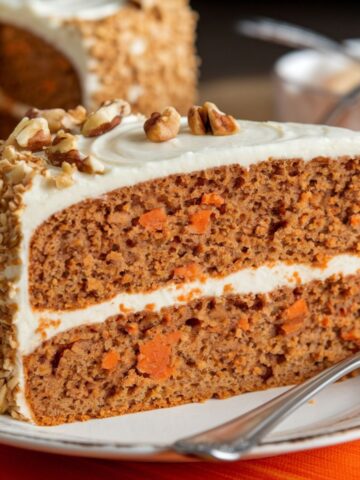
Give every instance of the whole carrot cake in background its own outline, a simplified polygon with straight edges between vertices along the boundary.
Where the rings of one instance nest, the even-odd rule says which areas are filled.
[[[197,61],[194,51],[196,16],[189,8],[188,0],[0,0],[0,138],[6,138],[19,120],[24,116],[29,107],[70,109],[81,103],[90,109],[97,108],[101,102],[109,98],[122,97],[132,104],[133,110],[147,114],[171,104],[184,114],[194,101],[197,77]]]
[[[18,418],[45,425],[116,415],[234,395],[243,392],[296,383],[347,356],[360,347],[360,133],[323,126],[236,121],[211,103],[191,108],[187,118],[182,118],[172,106],[146,119],[132,114],[126,101],[116,100],[107,102],[93,114],[81,116],[59,111],[32,111],[32,118],[24,118],[2,147],[0,223],[1,293],[1,408]]]

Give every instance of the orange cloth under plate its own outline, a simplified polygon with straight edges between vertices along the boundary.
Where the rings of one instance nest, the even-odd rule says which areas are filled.
[[[189,480],[318,480],[351,480],[360,479],[360,440],[342,445],[264,459],[222,464],[204,463],[165,464],[132,462],[119,462],[103,460],[60,456],[28,451],[0,445],[0,480],[121,480],[170,480],[174,479]]]

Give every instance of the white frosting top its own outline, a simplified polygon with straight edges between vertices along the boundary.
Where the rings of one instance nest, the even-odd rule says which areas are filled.
[[[238,164],[247,169],[252,165],[271,158],[280,159],[302,158],[307,161],[320,156],[329,156],[335,158],[345,155],[360,155],[360,133],[338,128],[295,124],[263,123],[239,121],[240,132],[229,137],[195,136],[191,135],[186,124],[186,119],[182,119],[181,131],[176,139],[162,144],[154,144],[147,140],[143,131],[144,118],[137,116],[129,116],[121,124],[105,135],[89,139],[78,137],[78,144],[82,153],[91,155],[105,165],[105,173],[101,175],[90,175],[76,172],[74,185],[64,191],[49,186],[47,181],[40,174],[34,178],[32,187],[24,196],[25,207],[21,217],[23,237],[20,266],[10,270],[8,275],[19,278],[16,288],[16,300],[19,307],[16,321],[19,345],[17,360],[17,370],[21,388],[24,381],[22,371],[22,355],[29,353],[43,341],[37,330],[40,319],[60,320],[59,325],[48,328],[48,338],[59,332],[85,323],[100,322],[120,312],[119,305],[141,311],[148,304],[154,304],[156,310],[181,302],[181,295],[190,295],[191,297],[221,295],[225,285],[231,284],[235,293],[265,293],[281,286],[294,286],[299,276],[303,283],[318,279],[322,280],[336,273],[353,274],[360,270],[360,256],[343,255],[333,258],[325,269],[314,268],[306,265],[288,265],[280,263],[271,267],[266,266],[256,269],[245,269],[224,278],[210,278],[203,284],[195,281],[180,288],[169,286],[144,294],[120,294],[107,302],[71,312],[36,312],[31,309],[28,294],[28,253],[31,237],[35,229],[52,214],[82,200],[98,197],[114,189],[173,174],[187,173],[224,165]],[[29,417],[22,387],[18,399],[23,414]],[[49,167],[51,172],[58,173],[59,168]]]
[[[88,20],[96,20],[113,14],[128,1],[126,0],[0,0],[0,5],[8,5],[14,8],[26,7],[35,14],[44,17],[54,17],[62,19],[69,18],[76,18]]]

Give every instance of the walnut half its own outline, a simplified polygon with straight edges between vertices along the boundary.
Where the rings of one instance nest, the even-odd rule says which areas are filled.
[[[82,129],[82,134],[87,137],[93,137],[101,135],[111,130],[120,124],[123,117],[128,115],[132,112],[129,103],[120,99],[105,101],[96,111],[90,114],[84,123]]]
[[[154,142],[159,143],[167,141],[176,137],[179,132],[180,128],[180,124],[181,116],[174,107],[167,107],[162,113],[156,112],[152,113],[151,117],[145,122],[144,126],[144,130],[147,137],[150,141]]]
[[[51,136],[47,121],[43,118],[37,118],[31,119],[25,116],[16,127],[6,142],[7,145],[13,145],[18,148],[28,150],[33,152],[41,150],[51,143]]]
[[[204,135],[208,133],[217,136],[233,135],[239,131],[239,126],[236,120],[232,116],[220,111],[214,103],[210,102],[205,102],[203,106],[194,106],[189,109],[188,116],[188,123],[192,134],[197,135]]]

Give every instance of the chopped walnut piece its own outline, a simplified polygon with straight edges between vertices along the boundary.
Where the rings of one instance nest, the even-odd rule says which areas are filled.
[[[167,216],[163,208],[157,208],[143,214],[139,218],[139,224],[149,231],[155,231],[162,230],[166,222]]]
[[[102,163],[94,157],[83,155],[78,149],[76,136],[64,131],[59,131],[57,135],[54,139],[52,145],[46,149],[46,155],[52,165],[56,166],[60,166],[65,162],[72,165],[75,165],[79,171],[91,174],[100,173],[104,173],[104,167]]]
[[[183,266],[175,268],[174,273],[174,277],[177,277],[187,281],[193,281],[201,277],[202,273],[202,271],[201,267],[197,263],[193,262]]]
[[[51,133],[56,133],[60,130],[68,131],[74,133],[78,133],[81,125],[85,122],[87,115],[86,109],[81,106],[77,106],[76,108],[66,111],[60,108],[40,110],[36,109],[32,109],[26,114],[31,118],[37,118],[41,117],[46,119]]]
[[[206,133],[210,132],[208,121],[208,117],[207,112],[203,107],[199,106],[194,106],[189,109],[188,114],[188,124],[193,135],[206,135]]]
[[[223,136],[235,134],[239,131],[239,126],[236,120],[232,116],[220,111],[214,103],[209,102],[205,102],[203,106],[194,106],[189,109],[188,116],[188,123],[192,134],[197,135],[204,135],[209,133],[215,136]]]
[[[230,115],[228,115],[220,111],[214,103],[206,102],[203,107],[207,110],[211,130],[213,135],[218,136],[223,136],[235,134],[239,131],[239,126],[236,120]]]
[[[66,162],[63,162],[61,166],[62,171],[59,174],[55,175],[50,175],[48,176],[48,180],[50,184],[54,184],[58,189],[63,189],[71,187],[74,183],[73,176],[73,174],[76,169],[77,168],[73,166]]]
[[[75,136],[69,133],[63,132],[65,131],[60,131],[53,141],[51,146],[46,149],[46,154],[48,158],[52,165],[57,166],[61,166],[64,161],[70,164],[75,164],[78,168],[85,158],[78,149],[76,138]]]
[[[47,121],[43,118],[35,118],[31,119],[25,116],[16,127],[9,137],[6,143],[8,145],[14,145],[19,148],[28,150],[33,152],[41,150],[51,143],[51,136]]]
[[[167,141],[176,137],[179,132],[180,128],[180,123],[181,117],[175,108],[171,107],[167,107],[162,113],[156,112],[152,113],[151,117],[145,122],[144,126],[144,130],[147,137],[150,141],[158,143]]]
[[[201,199],[201,204],[208,205],[212,205],[216,207],[219,207],[225,203],[225,201],[223,197],[216,193],[204,193]]]
[[[101,135],[111,130],[121,123],[122,118],[130,114],[131,110],[129,103],[120,99],[105,101],[96,111],[90,114],[84,123],[82,129],[82,134],[87,137],[92,137]]]
[[[27,184],[26,179],[30,177],[34,174],[32,167],[25,162],[24,161],[20,161],[14,165],[12,169],[8,171],[5,175],[7,180],[10,184],[15,185],[20,183]]]
[[[103,164],[98,160],[91,156],[87,156],[82,163],[80,170],[84,172],[92,174],[97,173],[99,174],[104,172],[105,169]]]
[[[190,215],[190,221],[189,228],[191,232],[198,234],[204,234],[208,230],[210,223],[210,219],[212,212],[211,210],[200,210],[200,211],[193,213],[195,214]]]
[[[131,0],[130,3],[136,6],[145,10],[152,8],[155,4],[156,2],[153,0]]]

